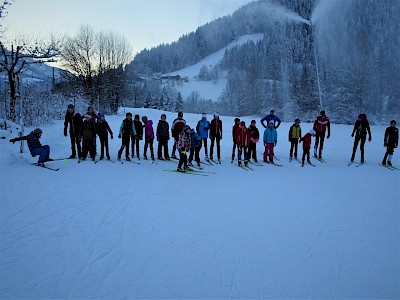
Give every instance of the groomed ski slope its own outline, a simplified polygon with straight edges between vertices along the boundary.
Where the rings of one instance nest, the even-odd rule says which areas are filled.
[[[283,168],[267,165],[245,171],[230,163],[232,117],[222,117],[224,133],[222,144],[222,165],[206,166],[205,171],[216,172],[207,176],[196,176],[162,171],[176,168],[176,163],[142,161],[140,165],[105,161],[94,164],[88,160],[79,164],[76,160],[52,162],[47,164],[61,169],[57,172],[29,165],[37,160],[27,153],[19,154],[19,145],[7,142],[11,135],[2,131],[0,158],[0,299],[7,299],[210,299],[264,299],[268,298],[359,299],[398,299],[400,295],[400,184],[400,171],[392,171],[378,165],[384,153],[383,134],[386,126],[372,126],[372,143],[366,143],[366,164],[360,167],[347,166],[352,150],[351,126],[332,124],[332,138],[326,141],[324,155],[326,165],[314,160],[316,168],[306,165],[303,169],[297,161],[289,163],[287,134],[290,123],[283,123],[278,130],[278,144],[275,150]],[[50,144],[53,158],[70,156],[69,137],[63,137],[63,121],[57,121],[53,126],[43,127],[42,144]],[[156,124],[162,111],[141,109],[126,109],[134,114],[147,115]],[[119,116],[106,116],[116,136],[124,114],[122,110]],[[109,143],[114,161],[121,141],[116,138]],[[194,127],[201,116],[184,114],[187,123]],[[400,166],[400,150],[396,149],[393,164]],[[167,113],[167,121],[172,122],[177,113]],[[311,128],[311,124],[301,123],[304,133]],[[261,159],[262,145],[258,143],[258,154]],[[248,126],[251,118],[243,118]]]

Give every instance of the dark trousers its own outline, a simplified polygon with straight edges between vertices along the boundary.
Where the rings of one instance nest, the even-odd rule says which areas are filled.
[[[298,145],[299,139],[297,138],[290,138],[291,145],[290,152],[290,158],[294,157],[293,156],[293,152],[294,152],[294,156],[297,160],[298,152]]]
[[[325,132],[322,132],[316,131],[316,135],[314,149],[314,155],[316,155],[318,150],[318,146],[320,146],[319,149],[318,155],[321,156],[322,156],[323,147],[324,143],[325,136]]]
[[[118,158],[121,158],[121,156],[123,152],[124,148],[126,151],[126,157],[129,157],[129,152],[131,136],[129,135],[122,135],[122,143],[121,147],[118,152]]]
[[[383,160],[385,163],[387,159],[389,155],[390,155],[390,156],[394,154],[395,145],[391,144],[390,144],[388,145],[387,146],[387,150],[384,156]],[[390,162],[391,158],[390,160],[391,156],[389,159]]]
[[[82,153],[81,147],[81,143],[79,138],[72,133],[70,131],[70,138],[71,144],[72,156],[76,156],[76,155],[78,152],[78,157],[81,157],[81,151]],[[77,148],[77,152],[76,151]]]
[[[187,162],[188,164],[187,156],[186,152],[180,151],[179,150],[180,155],[180,159],[178,164],[178,168],[181,168],[183,164],[185,169],[186,167],[187,169]]]
[[[246,161],[248,160],[247,151],[247,147],[245,146],[237,146],[238,152],[238,160],[240,163],[241,159],[242,154],[243,154],[243,158],[245,162]]]
[[[201,141],[202,141],[202,145],[204,145],[205,155],[207,158],[208,156],[208,151],[207,140],[209,139],[205,138],[202,138]]]
[[[132,157],[134,157],[135,153],[135,147],[136,149],[136,153],[138,158],[140,158],[139,145],[139,141],[140,141],[138,137],[136,137],[132,136],[131,143],[132,141]]]
[[[248,159],[253,158],[251,159],[257,160],[257,154],[256,147],[256,143],[250,142],[248,150]]]
[[[82,144],[82,158],[86,159],[88,152],[90,156],[90,158],[94,159],[96,155],[96,151],[94,141],[96,139],[83,139]]]
[[[366,140],[366,136],[356,135],[355,138],[354,142],[352,155],[351,159],[354,160],[357,148],[360,141],[361,141],[360,145],[361,159],[363,162],[364,158],[364,147]]]
[[[144,152],[143,154],[146,159],[147,157],[147,150],[149,146],[150,149],[151,159],[154,160],[154,152],[153,145],[154,139],[145,139]],[[139,153],[138,151],[137,153]]]
[[[164,152],[164,157],[165,159],[169,158],[168,149],[168,137],[159,137],[158,140],[158,154],[157,152],[158,159],[161,159],[163,157],[162,153]]]
[[[235,157],[236,146],[237,146],[235,142],[236,141],[233,141],[232,153],[232,157],[231,157],[233,162],[234,159]]]
[[[43,163],[49,159],[50,153],[50,147],[47,145],[43,145],[43,146],[36,148],[32,150],[31,154],[33,157],[39,155],[38,163]]]
[[[109,150],[108,141],[108,137],[102,138],[100,138],[101,156],[102,157],[104,157],[104,150],[105,150],[107,158],[108,156],[109,158]]]
[[[174,142],[172,151],[172,155],[170,156],[175,156],[175,152],[177,148],[177,144],[179,139],[179,137],[174,137]]]
[[[194,158],[198,165],[199,163],[200,165],[200,151],[201,147],[196,147],[198,148],[194,148],[190,149],[189,162],[190,163],[193,161],[193,157]]]
[[[220,158],[220,138],[218,137],[214,138],[209,138],[211,139],[210,152],[210,158],[213,159],[214,145],[215,141],[216,143],[217,155],[218,161]]]
[[[310,160],[310,149],[304,149],[303,147],[302,162],[303,164],[305,161],[306,156],[307,158],[308,163]]]

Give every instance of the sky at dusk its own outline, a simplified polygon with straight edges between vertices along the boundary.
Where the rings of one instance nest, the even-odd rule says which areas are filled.
[[[175,41],[184,34],[192,32],[198,27],[217,18],[230,14],[245,4],[252,2],[252,0],[117,0],[113,1],[107,0],[15,0],[8,8],[8,14],[3,21],[6,31],[3,37],[7,40],[12,40],[21,36],[33,36],[46,37],[53,33],[75,35],[81,25],[90,25],[96,31],[111,31],[124,36],[129,42],[133,50],[133,55],[145,48],[151,48],[163,43],[169,43]]]

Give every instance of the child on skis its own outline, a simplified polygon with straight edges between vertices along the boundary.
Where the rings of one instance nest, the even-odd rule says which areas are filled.
[[[120,149],[118,152],[118,160],[121,160],[121,156],[123,152],[124,148],[125,148],[126,153],[125,151],[126,156],[125,157],[127,161],[132,161],[129,157],[129,145],[131,138],[131,137],[136,135],[136,133],[134,125],[132,118],[132,113],[128,112],[127,114],[126,112],[126,117],[122,122],[121,126],[120,127],[118,138],[122,138],[122,144]]]
[[[186,125],[186,121],[183,118],[183,112],[178,112],[178,116],[173,122],[171,128],[171,132],[172,136],[174,139],[174,143],[171,156],[172,158],[176,159],[175,151],[177,147],[177,143],[179,138],[179,134],[183,131],[184,126]]]
[[[386,128],[384,136],[384,145],[387,149],[382,162],[382,165],[385,165],[392,166],[391,160],[394,153],[394,149],[398,147],[399,134],[398,129],[396,126],[396,121],[391,119],[390,126]]]
[[[159,160],[170,160],[168,149],[168,140],[170,139],[169,132],[169,125],[167,121],[166,120],[166,114],[162,114],[158,124],[157,126],[156,133],[158,144],[158,150],[157,155]],[[163,151],[164,153],[164,159],[162,156]]]
[[[84,117],[84,121],[81,127],[80,136],[82,139],[82,160],[86,159],[89,152],[90,157],[93,161],[95,160],[96,152],[96,133],[95,122],[92,121],[92,119],[91,115],[85,113]]]
[[[235,157],[236,145],[236,136],[237,132],[239,129],[240,124],[240,120],[239,118],[235,118],[234,120],[234,124],[232,128],[232,137],[233,143],[232,152],[231,163],[233,163]]]
[[[177,171],[180,172],[185,172],[188,170],[187,151],[190,151],[189,150],[191,146],[191,141],[190,137],[191,129],[188,125],[185,125],[182,132],[180,133],[178,137],[177,148],[179,152],[180,156],[180,159],[178,165]],[[184,168],[181,168],[183,164]]]
[[[236,131],[236,135],[235,140],[237,146],[238,152],[238,165],[242,167],[242,161],[241,157],[243,152],[243,157],[245,166],[247,166],[248,162],[247,154],[248,136],[248,131],[247,129],[244,121],[241,121],[239,127]]]
[[[370,126],[366,115],[364,114],[359,114],[354,126],[351,136],[355,137],[352,154],[351,158],[351,162],[355,161],[354,160],[358,144],[361,140],[360,146],[361,158],[360,162],[364,164],[364,146],[366,141],[367,131],[368,133],[368,141],[370,142],[372,137],[371,136]]]
[[[136,133],[136,135],[132,136],[132,152],[131,157],[133,158],[135,154],[135,147],[136,149],[136,154],[138,159],[140,160],[140,152],[139,154],[140,140],[144,139],[143,138],[143,125],[141,121],[140,122],[140,117],[137,113],[134,117],[134,121],[133,121]]]
[[[250,161],[251,157],[256,163],[258,162],[257,157],[257,155],[256,146],[259,140],[259,131],[256,126],[256,120],[251,120],[251,124],[248,129],[249,135],[249,139],[248,158]]]
[[[150,150],[151,160],[154,161],[154,152],[153,147],[154,137],[153,122],[152,120],[148,120],[147,116],[142,116],[142,121],[144,125],[144,130],[145,142],[143,156],[146,161],[147,159],[147,150],[149,146]]]
[[[50,155],[50,147],[47,145],[43,145],[40,143],[40,139],[42,134],[42,130],[39,128],[37,128],[34,130],[29,134],[25,136],[10,139],[10,142],[14,143],[18,141],[26,140],[32,157],[39,156],[38,163],[36,163],[40,166],[44,166],[44,162],[48,161],[52,161],[53,160],[49,157]]]
[[[315,131],[312,129],[300,139],[300,142],[303,142],[303,147],[302,162],[302,166],[304,166],[305,159],[307,156],[307,161],[310,165],[311,164],[310,157],[310,150],[312,141],[312,137],[315,136]]]
[[[210,123],[207,119],[207,116],[204,112],[202,115],[202,119],[198,121],[196,128],[197,134],[200,136],[201,140],[200,149],[203,143],[204,143],[205,158],[207,162],[209,160],[208,155],[207,141],[208,137],[208,132],[210,128]]]
[[[188,166],[193,166],[192,162],[194,157],[195,162],[196,162],[198,167],[200,167],[200,150],[202,146],[202,140],[201,136],[194,131],[192,128],[190,136],[191,142],[189,159],[188,162],[189,160]]]
[[[96,132],[99,137],[101,150],[100,160],[104,159],[104,151],[105,149],[107,159],[110,160],[109,150],[108,141],[108,132],[110,135],[111,139],[113,139],[113,133],[108,123],[105,119],[105,115],[103,113],[99,113],[98,116],[98,120],[96,124]]]
[[[300,119],[298,118],[296,118],[293,124],[290,128],[289,130],[289,134],[288,139],[291,144],[290,151],[290,161],[292,160],[293,156],[293,151],[294,153],[294,158],[297,159],[298,151],[298,147],[299,139],[301,138],[301,134]]]
[[[274,164],[274,159],[273,161],[274,155],[274,146],[276,146],[277,142],[277,132],[274,126],[274,121],[272,120],[268,122],[268,126],[265,130],[264,133],[263,138],[265,149],[264,155],[263,158],[264,162]],[[269,162],[268,160],[269,157]]]

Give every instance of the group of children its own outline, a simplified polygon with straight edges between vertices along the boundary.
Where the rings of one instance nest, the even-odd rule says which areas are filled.
[[[222,136],[222,122],[219,118],[219,113],[214,113],[212,122],[207,121],[207,116],[204,112],[195,129],[188,126],[183,118],[183,113],[179,112],[177,117],[171,124],[171,134],[174,139],[173,151],[169,157],[168,144],[170,137],[169,125],[166,119],[166,115],[162,114],[155,133],[153,129],[153,121],[144,116],[135,115],[132,119],[132,113],[128,112],[120,127],[118,137],[123,140],[117,156],[119,161],[125,149],[125,159],[130,161],[130,149],[132,150],[131,157],[136,156],[140,160],[140,141],[144,139],[143,159],[147,159],[147,151],[149,147],[151,159],[155,160],[153,147],[154,139],[158,140],[157,159],[162,160],[178,159],[175,153],[178,149],[179,159],[177,171],[184,172],[193,164],[193,159],[200,167],[200,149],[204,146],[205,158],[209,163],[213,158],[215,144],[216,146],[218,164],[221,158],[220,143]],[[109,135],[113,140],[113,133],[103,113],[96,114],[91,106],[83,116],[74,111],[74,106],[70,104],[65,115],[64,128],[64,135],[68,137],[68,126],[72,153],[70,158],[74,158],[78,155],[79,160],[86,160],[88,153],[92,160],[95,160],[96,152],[96,135],[100,141],[100,160],[105,158],[110,159],[108,140]],[[314,150],[314,156],[321,160],[325,136],[330,139],[330,120],[322,110],[313,124],[313,128],[303,135],[300,125],[300,119],[296,118],[288,133],[288,139],[290,143],[289,159],[298,159],[298,144],[302,143],[303,152],[301,162],[303,166],[306,160],[310,163],[310,153],[312,142],[312,137],[315,137]],[[233,143],[232,152],[232,163],[235,158],[235,153],[237,148],[238,165],[242,167],[242,157],[246,167],[252,158],[258,164],[256,145],[261,137],[256,125],[256,120],[251,120],[250,126],[246,127],[245,122],[235,117],[232,132]],[[263,117],[260,121],[265,130],[263,134],[263,143],[264,147],[263,162],[274,164],[274,149],[278,140],[277,128],[281,125],[280,119],[275,115],[275,111],[271,109],[269,114]],[[361,163],[364,163],[364,146],[368,135],[368,142],[372,139],[369,123],[365,114],[359,114],[354,126],[351,136],[355,138],[350,162],[354,161],[356,151],[359,143],[361,154]],[[27,140],[30,151],[33,156],[39,155],[39,164],[44,166],[44,162],[50,160],[50,149],[48,145],[42,146],[39,140],[42,132],[38,127],[28,135],[23,137],[11,139],[13,143],[20,140]],[[392,120],[385,132],[384,145],[387,149],[381,164],[390,166],[394,150],[398,145],[398,131],[395,120]],[[209,158],[207,143],[209,137],[211,141]]]

